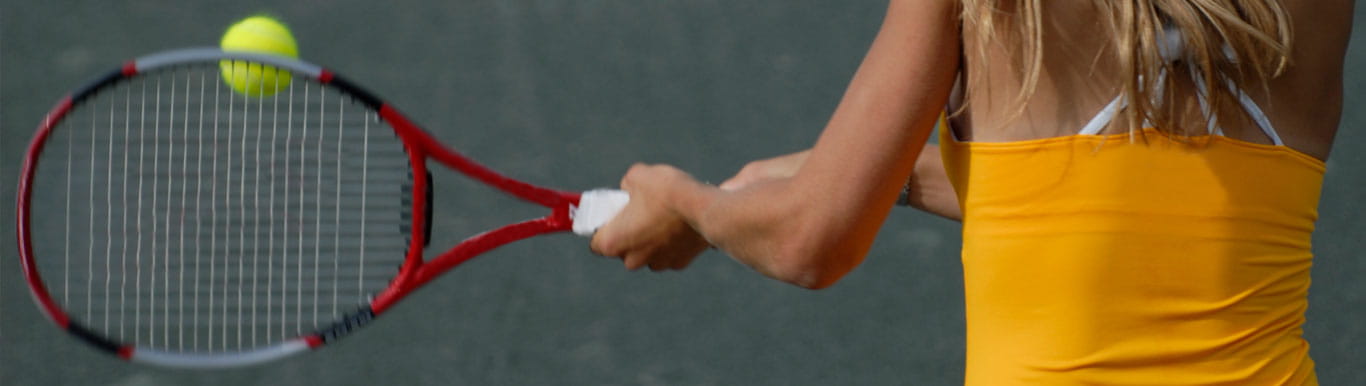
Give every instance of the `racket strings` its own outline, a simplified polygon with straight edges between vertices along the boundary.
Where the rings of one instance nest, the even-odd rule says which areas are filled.
[[[59,123],[40,158],[35,186],[31,229],[40,242],[34,244],[38,268],[53,296],[74,320],[112,340],[170,351],[233,351],[265,346],[328,326],[386,286],[401,263],[408,235],[402,229],[409,214],[411,182],[406,154],[389,128],[370,110],[340,92],[301,76],[275,77],[277,94],[254,98],[235,91],[223,82],[219,62],[172,67],[119,82],[82,101]],[[250,72],[253,65],[222,67]]]

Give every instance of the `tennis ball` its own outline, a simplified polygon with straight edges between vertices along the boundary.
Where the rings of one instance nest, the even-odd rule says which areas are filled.
[[[228,28],[222,38],[220,45],[224,51],[240,51],[281,55],[292,58],[298,58],[298,50],[295,40],[287,27],[280,22],[268,16],[252,16],[237,22]],[[258,97],[272,95],[289,85],[291,79],[289,73],[260,63],[224,60],[219,63],[223,79],[235,91],[249,96]]]

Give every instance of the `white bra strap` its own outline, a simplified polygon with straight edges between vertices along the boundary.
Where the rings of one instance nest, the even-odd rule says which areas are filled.
[[[1279,146],[1284,146],[1283,142],[1277,133],[1262,109],[1244,92],[1235,85],[1231,79],[1226,79],[1227,87],[1239,97],[1239,101],[1250,116],[1263,132],[1266,136],[1270,138],[1274,145]]]
[[[1194,67],[1189,67],[1190,77],[1195,80],[1198,95],[1197,99],[1200,105],[1202,114],[1207,120],[1207,132],[1216,135],[1223,135],[1222,129],[1217,125],[1217,116],[1213,115],[1208,102],[1208,90],[1203,78],[1199,76]]]
[[[1080,135],[1097,135],[1110,123],[1120,110],[1128,106],[1128,100],[1121,95],[1115,98],[1091,119],[1078,133]],[[1157,90],[1157,96],[1161,97],[1167,72],[1165,68],[1158,73]],[[1149,125],[1146,121],[1142,124]]]
[[[1284,144],[1262,109],[1244,92],[1240,89],[1230,80],[1226,80],[1226,85],[1230,91],[1238,96],[1240,103],[1250,117],[1270,140],[1275,146],[1283,146]],[[1113,120],[1120,110],[1128,106],[1128,102],[1125,97],[1121,96],[1114,99],[1102,109],[1077,133],[1081,135],[1097,135]],[[1213,116],[1207,100],[1208,90],[1203,78],[1199,76],[1193,70],[1191,75],[1195,82],[1202,114],[1208,118],[1208,124],[1207,129],[1210,134],[1224,136],[1223,132],[1217,121],[1217,117]],[[1166,74],[1165,70],[1159,73],[1158,95],[1161,95],[1161,86]]]
[[[1283,146],[1282,141],[1262,109],[1230,79],[1225,79],[1228,90],[1237,96],[1242,107],[1274,145]],[[1079,131],[1079,135],[1097,135],[1113,120],[1120,110],[1128,106],[1128,102],[1122,94],[1108,104]],[[1223,132],[1211,110],[1208,100],[1208,90],[1204,80],[1194,67],[1190,67],[1190,77],[1195,81],[1198,92],[1197,98],[1200,104],[1202,113],[1208,120],[1207,130],[1210,134],[1224,136]],[[1162,56],[1169,63],[1177,61],[1183,49],[1183,42],[1180,30],[1170,25],[1164,25],[1162,37],[1159,48]],[[1167,73],[1165,67],[1159,73],[1157,94],[1160,99],[1163,95],[1162,91]],[[1237,59],[1229,45],[1223,45],[1225,55],[1232,59]],[[1149,125],[1145,120],[1144,125]]]
[[[1277,133],[1262,109],[1244,92],[1235,85],[1231,79],[1226,79],[1226,85],[1230,92],[1238,96],[1240,104],[1251,118],[1275,146],[1284,146],[1283,142]],[[1211,114],[1207,99],[1208,91],[1203,77],[1198,76],[1197,72],[1192,67],[1191,76],[1195,81],[1199,94],[1198,98],[1203,114],[1209,119],[1209,133],[1216,135],[1224,135],[1221,127],[1217,125],[1217,118]]]
[[[1127,102],[1123,96],[1115,98],[1107,105],[1080,130],[1078,134],[1083,135],[1096,135],[1110,123],[1119,110],[1127,106]]]

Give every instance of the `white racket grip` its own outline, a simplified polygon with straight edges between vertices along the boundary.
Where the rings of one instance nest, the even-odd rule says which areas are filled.
[[[629,201],[629,194],[624,191],[612,189],[595,189],[582,193],[578,207],[571,209],[570,215],[573,222],[572,229],[575,234],[587,237],[591,237],[597,229],[609,222]]]

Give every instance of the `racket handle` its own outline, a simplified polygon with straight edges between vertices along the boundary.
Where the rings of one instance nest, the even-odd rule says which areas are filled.
[[[591,237],[597,229],[609,222],[629,201],[629,194],[623,191],[612,189],[596,189],[582,193],[578,207],[570,212],[573,222],[572,231],[580,236]]]

